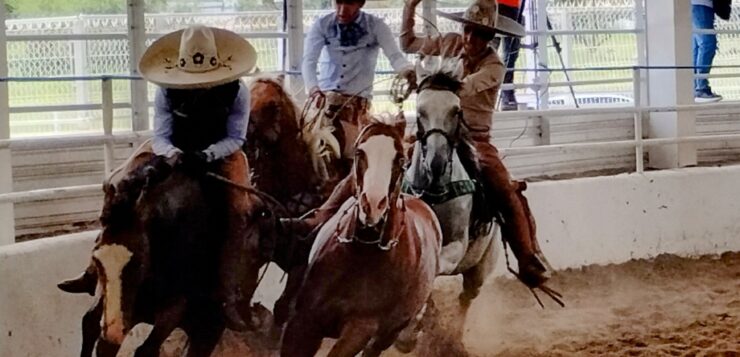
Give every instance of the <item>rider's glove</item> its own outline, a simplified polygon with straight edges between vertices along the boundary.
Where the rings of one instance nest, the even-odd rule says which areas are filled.
[[[186,172],[195,175],[203,175],[207,171],[208,165],[208,161],[206,153],[202,151],[192,151],[190,152],[186,152],[181,155],[180,162],[180,167]]]
[[[152,158],[144,167],[144,174],[150,185],[151,184],[161,182],[169,176],[173,169],[172,164],[170,164],[167,158],[159,155]]]

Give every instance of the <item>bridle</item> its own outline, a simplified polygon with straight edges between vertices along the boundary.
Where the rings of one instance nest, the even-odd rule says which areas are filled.
[[[360,199],[362,184],[362,178],[359,166],[360,156],[356,152],[353,168],[354,183],[356,188],[355,199],[355,203],[345,209],[341,214],[340,223],[347,215],[351,214],[351,225],[349,229],[345,230],[346,234],[342,236],[343,230],[340,224],[334,234],[339,243],[350,243],[355,242],[365,245],[376,245],[381,251],[387,251],[398,245],[398,239],[403,229],[405,223],[403,219],[401,221],[401,226],[394,235],[394,231],[388,232],[388,224],[392,219],[391,214],[396,204],[396,200],[400,195],[403,177],[403,173],[405,170],[404,158],[401,151],[402,161],[400,165],[394,164],[391,181],[388,188],[388,200],[389,208],[385,211],[380,219],[380,223],[372,227],[364,226],[359,224]],[[355,143],[355,147],[365,139],[365,135],[370,126],[366,126],[359,135]],[[363,234],[356,234],[359,232],[373,232],[376,238],[370,240],[363,238]],[[402,201],[401,208],[401,216],[405,210],[405,205]],[[394,236],[386,237],[387,233],[391,233]]]
[[[450,148],[448,152],[446,164],[444,173],[452,164],[453,158],[453,154],[459,143],[461,126],[467,126],[464,120],[461,109],[455,116],[455,126],[453,132],[449,133],[442,129],[438,128],[434,128],[426,130],[420,120],[417,119],[416,139],[421,145],[423,159],[427,154],[427,140],[433,135],[440,135],[445,138]],[[417,97],[423,90],[435,90],[450,91],[457,95],[457,90],[450,89],[460,85],[450,81],[450,84],[432,82],[431,78],[434,76],[430,76],[421,81],[417,89]]]

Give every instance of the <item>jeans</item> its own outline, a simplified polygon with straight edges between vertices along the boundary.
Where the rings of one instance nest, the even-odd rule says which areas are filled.
[[[694,73],[701,74],[708,74],[717,50],[717,38],[716,34],[695,34],[693,36],[693,65],[700,68],[695,68]],[[694,29],[714,29],[714,10],[709,7],[701,5],[692,5],[692,20]],[[708,81],[705,77],[701,79],[695,79],[695,93],[711,91]]]
[[[509,84],[513,82],[514,74],[513,70],[517,61],[519,56],[520,44],[521,39],[517,37],[508,36],[503,39],[503,55],[504,63],[507,68],[503,81],[504,84]],[[521,24],[523,24],[523,18],[519,19],[519,9],[500,4],[499,9],[499,15],[508,17],[515,20]]]

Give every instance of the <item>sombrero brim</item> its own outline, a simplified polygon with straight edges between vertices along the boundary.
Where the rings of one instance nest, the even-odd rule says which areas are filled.
[[[214,35],[219,58],[222,63],[220,67],[210,71],[197,73],[183,71],[177,67],[180,42],[184,29],[163,36],[150,45],[141,58],[138,68],[141,75],[149,81],[166,88],[182,89],[199,88],[206,88],[221,85],[238,79],[255,67],[257,58],[256,50],[249,42],[233,32],[216,28],[210,28]]]
[[[504,16],[498,16],[495,28],[477,23],[469,20],[464,17],[464,12],[447,13],[438,10],[436,14],[447,19],[465,24],[474,26],[482,30],[501,34],[513,37],[523,37],[526,33],[524,27],[520,24],[512,19]]]

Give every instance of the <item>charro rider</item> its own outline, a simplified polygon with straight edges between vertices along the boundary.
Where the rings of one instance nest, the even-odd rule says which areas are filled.
[[[522,192],[525,184],[512,181],[498,154],[497,150],[490,142],[490,130],[495,105],[505,69],[499,57],[489,44],[497,31],[513,34],[521,33],[520,27],[505,20],[497,27],[497,4],[495,0],[478,0],[462,14],[438,13],[442,16],[463,24],[463,34],[451,33],[430,37],[417,37],[413,32],[415,8],[422,0],[408,0],[404,7],[402,31],[400,38],[402,49],[407,52],[426,55],[461,56],[464,62],[465,72],[462,88],[459,93],[464,117],[469,126],[476,128],[472,134],[481,168],[484,187],[493,207],[502,217],[502,234],[516,255],[519,267],[519,277],[528,287],[539,287],[550,278],[549,265],[540,251],[535,234],[535,223]],[[328,220],[353,192],[352,181],[346,178],[338,185],[329,199],[310,216],[302,221],[285,221],[296,230],[304,233]]]
[[[332,125],[341,126],[343,130],[334,132],[340,137],[340,142],[344,142],[343,157],[351,159],[353,151],[352,145],[362,126],[367,123],[373,87],[374,75],[379,49],[383,50],[395,72],[411,81],[415,80],[413,66],[400,50],[393,34],[383,19],[371,14],[361,11],[366,0],[335,0],[336,11],[323,16],[316,20],[306,37],[302,67],[303,80],[310,96],[324,102],[326,116],[331,118]]]
[[[108,190],[101,218],[103,225],[113,216],[132,212],[135,199],[146,181],[161,180],[177,166],[190,173],[200,175],[211,169],[232,181],[242,185],[250,185],[246,158],[241,149],[244,143],[249,119],[250,91],[239,78],[255,66],[256,52],[252,45],[238,35],[230,31],[198,25],[165,35],[151,45],[140,59],[139,70],[145,79],[159,85],[155,97],[154,138],[140,147],[124,165],[112,173],[105,184],[115,189]],[[246,327],[235,307],[241,298],[239,288],[244,273],[237,247],[243,238],[244,219],[250,208],[244,192],[232,189],[227,191],[228,216],[227,238],[221,262],[220,281],[220,293],[224,307],[224,313],[231,328],[242,329]],[[92,263],[80,277],[58,284],[61,289],[70,292],[94,292],[97,279]]]

